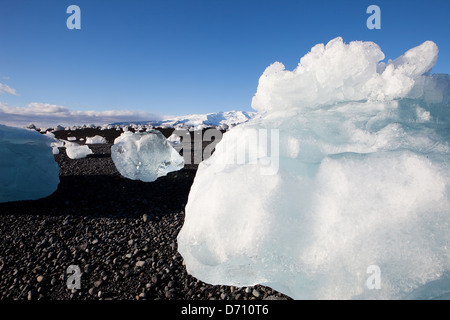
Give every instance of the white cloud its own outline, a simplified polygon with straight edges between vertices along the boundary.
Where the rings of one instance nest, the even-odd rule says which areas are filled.
[[[14,94],[12,95],[17,95],[16,90],[12,88],[7,85],[0,83],[0,94],[5,93]]]
[[[73,125],[92,124],[100,125],[109,123],[125,121],[147,121],[161,119],[157,115],[141,111],[123,110],[93,111],[82,111],[72,110],[62,106],[35,102],[31,103],[26,107],[14,107],[0,102],[0,124],[23,127],[31,123],[41,127],[54,127],[57,125],[69,126]]]

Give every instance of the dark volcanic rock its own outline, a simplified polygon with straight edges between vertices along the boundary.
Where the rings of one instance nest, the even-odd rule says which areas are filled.
[[[252,288],[239,288],[209,285],[194,278],[187,273],[182,258],[176,250],[176,237],[184,221],[184,210],[196,171],[196,165],[190,165],[179,171],[171,173],[150,183],[126,179],[117,172],[110,156],[110,146],[121,131],[113,130],[84,129],[72,131],[58,131],[55,136],[66,139],[68,135],[82,138],[97,135],[105,136],[110,144],[89,146],[95,153],[84,159],[70,160],[63,151],[54,157],[60,166],[60,183],[56,192],[47,198],[31,201],[0,203],[0,299],[6,300],[11,299],[31,300],[42,299],[200,299],[288,299],[270,288],[259,286]],[[68,283],[75,283],[73,273],[67,273],[67,268],[72,265],[78,266],[80,270],[80,289],[68,288]],[[172,132],[168,128],[164,133],[167,138]]]

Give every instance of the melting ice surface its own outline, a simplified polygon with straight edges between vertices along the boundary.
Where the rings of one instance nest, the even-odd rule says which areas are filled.
[[[140,180],[146,182],[150,182],[154,181],[159,177],[167,175],[170,172],[179,170],[184,167],[184,159],[169,143],[161,132],[156,130],[152,130],[143,133],[126,131],[122,135],[115,139],[114,144],[111,149],[112,159],[118,171],[125,177],[135,180]]]
[[[200,164],[187,202],[185,222],[178,236],[178,250],[185,260],[187,271],[204,282],[236,286],[267,285],[296,299],[440,299],[450,298],[450,134],[449,75],[429,74],[438,57],[438,47],[430,40],[408,51],[396,60],[383,63],[384,55],[376,43],[355,41],[347,44],[339,37],[326,44],[317,44],[303,57],[295,70],[289,71],[278,61],[267,68],[261,77],[251,106],[263,116],[236,127],[226,133],[211,157]],[[260,131],[278,129],[280,139],[266,142],[266,152],[250,147]],[[247,142],[248,157],[258,161],[244,163],[236,161],[236,150]],[[260,170],[272,162],[277,170]],[[378,267],[379,273],[372,274],[373,265]],[[275,149],[278,159],[269,156]],[[375,279],[380,286],[372,286]]]
[[[105,138],[101,136],[97,135],[93,137],[87,137],[86,140],[86,144],[106,144],[107,142],[106,138]]]
[[[72,142],[66,141],[64,144],[66,151],[67,156],[71,159],[79,159],[86,158],[88,154],[93,154],[93,152],[89,147],[88,145],[80,145],[74,142]]]
[[[0,202],[4,202],[26,200],[34,200],[51,195],[57,189],[59,182],[59,168],[54,158],[51,145],[52,139],[33,130],[9,127],[0,124]]]

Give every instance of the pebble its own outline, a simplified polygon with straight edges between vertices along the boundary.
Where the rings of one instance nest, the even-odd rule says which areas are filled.
[[[258,290],[254,289],[253,288],[252,294],[254,297],[259,298],[261,294]]]
[[[28,300],[32,300],[33,299],[35,295],[33,290],[30,290],[28,293],[27,298]]]
[[[145,261],[141,260],[136,262],[136,267],[143,267],[145,265]]]
[[[153,275],[152,274],[151,280],[153,283],[158,284],[160,280],[160,276],[157,274]]]
[[[165,291],[165,297],[168,299],[173,299],[174,295],[174,291],[168,290],[169,291]]]

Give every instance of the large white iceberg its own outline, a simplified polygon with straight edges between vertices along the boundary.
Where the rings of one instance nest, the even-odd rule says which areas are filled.
[[[118,171],[125,177],[135,180],[140,180],[146,182],[150,182],[154,181],[159,177],[167,175],[170,172],[179,170],[184,167],[184,159],[171,145],[160,131],[156,130],[152,130],[145,132],[136,132],[126,131],[114,140],[114,144],[111,148],[111,153],[112,159]]]
[[[262,116],[234,128],[225,134],[211,157],[200,164],[187,202],[185,222],[178,236],[178,249],[185,261],[188,272],[206,283],[238,286],[267,285],[296,299],[438,299],[450,296],[450,133],[449,76],[429,74],[437,59],[438,47],[430,40],[408,51],[398,59],[383,63],[384,55],[376,43],[355,41],[347,44],[339,37],[325,45],[319,44],[303,57],[295,70],[287,71],[281,63],[277,62],[268,67],[261,77],[252,105]]]
[[[26,200],[34,200],[49,196],[57,189],[59,182],[59,168],[54,158],[51,145],[54,140],[50,136],[43,135],[34,130],[9,127],[0,124],[0,202],[4,202]]]

